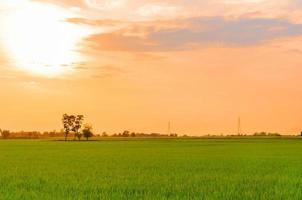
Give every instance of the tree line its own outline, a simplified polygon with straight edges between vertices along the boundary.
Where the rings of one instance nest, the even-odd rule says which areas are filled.
[[[38,131],[22,131],[14,132],[7,130],[0,130],[0,135],[2,139],[37,139],[58,138],[65,138],[65,132],[63,128],[62,130],[58,131],[55,130],[51,131],[40,132]],[[124,131],[120,133],[115,133],[111,134],[106,132],[95,134],[94,133],[92,137],[97,138],[108,138],[113,137],[111,138],[125,137],[123,138],[132,137],[139,137],[146,138],[151,137],[149,138],[160,137],[169,137],[171,138],[176,137],[180,137],[176,134],[169,134],[151,133],[131,132],[127,130]],[[73,139],[76,138],[78,139],[73,132],[69,132],[68,137]],[[87,131],[83,130],[85,133],[85,135],[87,135]],[[181,137],[189,137],[190,136],[185,135]]]
[[[55,131],[47,131],[43,132],[35,131],[26,131],[12,132],[8,130],[0,130],[1,138],[6,139],[23,139],[56,138],[60,138],[64,137],[65,142],[71,137],[75,140],[80,140],[84,137],[87,140],[92,137],[178,137],[178,135],[174,133],[168,134],[153,133],[147,134],[149,133],[130,132],[128,129],[120,133],[109,134],[106,132],[99,134],[94,134],[93,131],[92,125],[88,124],[83,124],[84,120],[84,115],[72,115],[64,114],[61,119],[63,128],[59,131],[53,130]]]
[[[70,136],[75,140],[81,140],[82,136],[88,140],[92,137],[180,137],[176,133],[165,134],[157,133],[152,133],[130,132],[128,129],[120,133],[108,134],[105,131],[101,134],[94,134],[93,131],[92,125],[88,124],[83,125],[84,119],[84,115],[72,115],[64,114],[61,121],[62,121],[63,128],[59,131],[53,130],[55,131],[47,131],[43,132],[35,131],[27,131],[12,132],[8,130],[4,130],[0,129],[0,134],[1,138],[6,139],[28,139],[51,138],[60,138],[64,137],[66,142]],[[251,135],[243,134],[239,136],[257,136],[255,137],[262,136],[283,136],[278,133],[261,132],[257,132]],[[181,137],[194,137],[192,138],[201,137],[238,137],[238,134],[217,135],[213,135],[208,134],[208,135],[198,136],[194,136],[182,135]],[[300,135],[302,137],[302,131]]]

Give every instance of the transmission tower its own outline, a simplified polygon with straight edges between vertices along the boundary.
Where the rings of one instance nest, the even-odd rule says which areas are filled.
[[[172,134],[171,133],[171,122],[169,120],[168,125],[168,135]]]
[[[241,135],[241,130],[242,132],[241,127],[241,120],[239,116],[238,120],[237,131],[238,135]]]

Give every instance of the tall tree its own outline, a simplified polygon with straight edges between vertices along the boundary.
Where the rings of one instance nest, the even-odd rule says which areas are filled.
[[[76,137],[80,140],[82,136],[82,132],[81,134],[79,131],[81,128],[83,123],[84,117],[83,115],[77,115],[75,118],[74,124],[73,126],[73,130],[75,134],[75,139]]]
[[[67,141],[68,134],[72,131],[74,130],[74,126],[76,117],[74,115],[70,115],[64,114],[62,119],[63,127],[64,127],[65,141]]]

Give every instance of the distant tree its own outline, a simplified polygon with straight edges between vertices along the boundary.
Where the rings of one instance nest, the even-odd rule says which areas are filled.
[[[129,135],[132,137],[135,137],[136,136],[135,132],[133,132]]]
[[[105,132],[103,132],[102,135],[102,137],[108,137],[108,134]]]
[[[87,123],[84,127],[83,131],[82,129],[83,135],[86,139],[88,141],[89,138],[93,136],[92,127],[91,125],[87,125]]]
[[[265,132],[258,132],[260,133],[257,132],[253,134],[255,135],[253,136],[267,136],[267,133]]]
[[[3,139],[5,139],[9,138],[10,134],[10,131],[8,130],[1,130],[1,135]]]
[[[84,117],[83,115],[77,115],[75,118],[73,126],[72,131],[74,131],[75,135],[74,137],[76,138],[76,137],[80,140],[82,136],[82,132],[81,134],[79,131],[81,128],[83,123]]]
[[[168,136],[173,137],[177,137],[179,136],[175,133],[172,133]],[[210,136],[209,134],[208,136]]]
[[[281,134],[277,133],[269,133],[266,135],[271,136],[281,136]]]
[[[64,127],[65,141],[67,141],[67,138],[70,132],[74,130],[74,125],[76,118],[74,115],[70,115],[64,114],[62,119],[63,127]]]
[[[122,137],[129,137],[130,136],[130,132],[126,130],[122,133]]]

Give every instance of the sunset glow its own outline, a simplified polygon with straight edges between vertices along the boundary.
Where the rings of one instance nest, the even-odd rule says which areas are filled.
[[[211,133],[216,134],[226,134],[236,131],[238,117],[241,118],[243,131],[249,134],[259,131],[278,132],[286,134],[301,132],[302,111],[302,94],[300,73],[302,73],[302,2],[295,0],[200,0],[195,1],[95,0],[0,0],[0,83],[1,93],[5,98],[1,99],[0,109],[4,115],[0,117],[1,125],[9,129],[26,130],[39,129],[37,130],[60,129],[60,116],[64,113],[82,113],[95,125],[95,129],[114,133],[127,129],[143,132],[167,132],[167,122],[171,121],[173,131],[183,134],[200,135]]]

